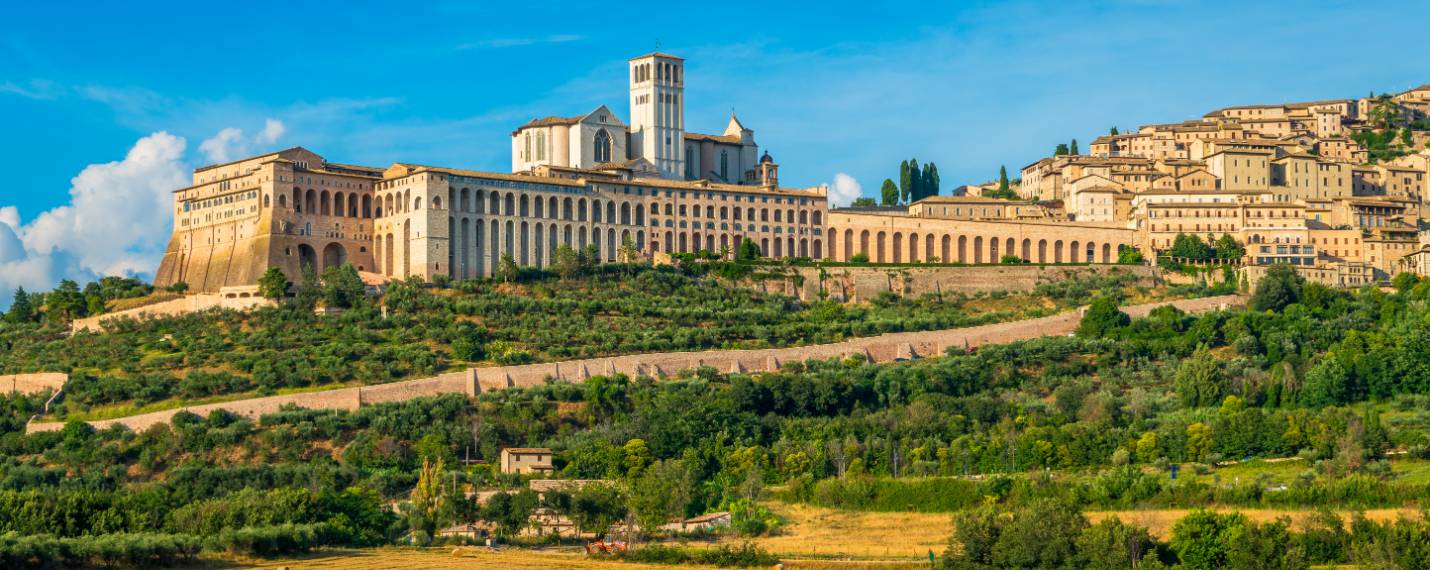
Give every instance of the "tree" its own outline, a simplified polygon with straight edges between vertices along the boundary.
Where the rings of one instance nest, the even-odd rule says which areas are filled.
[[[47,319],[51,316],[57,317],[63,323],[86,315],[87,303],[76,282],[66,279],[61,281],[57,287],[45,297],[47,310]]]
[[[850,206],[854,208],[868,208],[877,207],[878,203],[873,198],[865,197],[861,197],[854,199]],[[893,192],[897,192],[897,188],[893,186],[892,180],[885,179],[886,188],[893,188]]]
[[[480,509],[480,518],[496,526],[499,536],[505,538],[516,534],[528,523],[539,502],[539,498],[535,492],[529,489],[522,489],[515,493],[503,492],[496,493],[489,497],[486,504]]]
[[[761,252],[758,245],[751,238],[743,238],[739,246],[737,253],[737,260],[744,261],[752,261],[761,258]]]
[[[295,293],[295,301],[298,306],[306,310],[311,310],[316,306],[317,302],[323,295],[321,283],[317,273],[311,264],[305,264],[302,268],[301,278]]]
[[[926,165],[927,171],[924,182],[923,195],[925,198],[939,195],[941,191],[941,181],[936,163],[931,162]]]
[[[1202,570],[1229,567],[1228,562],[1231,546],[1239,532],[1240,528],[1246,524],[1245,516],[1238,514],[1220,514],[1205,510],[1197,510],[1181,518],[1174,524],[1170,545],[1188,570]]]
[[[1221,260],[1234,260],[1241,259],[1245,254],[1245,249],[1230,234],[1224,233],[1216,242],[1214,246],[1216,257]]]
[[[683,516],[694,492],[694,478],[684,462],[680,460],[672,459],[653,463],[632,482],[629,506],[634,513],[641,529],[648,533],[673,519]]]
[[[34,320],[34,306],[29,295],[22,286],[17,288],[14,294],[11,307],[6,314],[6,321],[13,323],[27,323]]]
[[[1131,247],[1127,247],[1119,250],[1117,263],[1125,265],[1139,265],[1145,262],[1144,258],[1140,250]]]
[[[618,487],[604,483],[589,483],[572,493],[569,517],[582,532],[590,532],[599,536],[605,534],[611,525],[625,518],[628,510]]]
[[[1087,527],[1076,542],[1082,568],[1089,570],[1120,570],[1142,566],[1144,561],[1157,556],[1157,544],[1146,528],[1127,525],[1115,516],[1106,518],[1097,524]]]
[[[408,515],[409,526],[416,531],[425,533],[425,539],[430,540],[445,521],[442,520],[447,500],[445,489],[440,479],[443,471],[443,465],[440,459],[434,464],[424,457],[416,485],[411,493]]]
[[[1419,283],[1420,279],[1416,274],[1407,272],[1401,272],[1394,276],[1391,281],[1392,286],[1398,291],[1402,293],[1407,292]],[[16,294],[18,299],[19,293]]]
[[[1010,191],[1009,179],[1007,175],[1006,166],[1000,165],[1000,168],[998,182],[998,193],[1005,193]]]
[[[899,188],[892,179],[886,179],[881,188],[881,204],[884,206],[894,206],[898,204],[899,200]],[[905,170],[907,169],[907,163],[905,162],[902,168]]]
[[[1221,403],[1225,394],[1226,381],[1221,364],[1214,359],[1205,345],[1200,345],[1190,358],[1185,359],[1178,368],[1174,376],[1173,382],[1180,401],[1184,407],[1191,408],[1217,405]]]
[[[1067,143],[1059,143],[1055,149],[1054,156],[1063,156],[1069,154],[1069,149]]]
[[[1301,395],[1302,402],[1309,407],[1318,408],[1342,404],[1348,401],[1348,386],[1350,379],[1347,371],[1337,358],[1329,357],[1318,360],[1306,373]]]
[[[1255,311],[1272,311],[1279,312],[1289,305],[1299,301],[1301,290],[1305,280],[1288,264],[1277,264],[1270,267],[1265,274],[1257,283],[1249,304],[1250,308]]]
[[[581,265],[580,260],[576,252],[570,245],[562,244],[557,247],[552,254],[551,265],[553,270],[563,279],[570,279],[578,275],[581,270]]]
[[[1116,300],[1109,296],[1101,296],[1093,301],[1082,318],[1076,331],[1077,336],[1087,338],[1101,338],[1118,329],[1128,326],[1131,321],[1130,316],[1119,310]]]
[[[910,159],[908,162],[908,175],[906,180],[901,178],[901,203],[910,203],[920,191],[920,187],[922,180],[922,174],[918,163],[916,159]],[[902,182],[908,182],[903,185]]]
[[[907,199],[914,183],[913,176],[917,174],[916,166],[910,165],[909,161],[906,160],[901,162],[900,168],[899,195],[893,204],[897,204]]]
[[[1173,245],[1167,254],[1171,257],[1194,261],[1206,261],[1212,259],[1214,251],[1209,245],[1196,235],[1179,233],[1174,239]]]
[[[639,259],[639,251],[632,239],[628,235],[624,237],[618,252],[618,258],[622,263],[629,264],[636,263]]]
[[[327,307],[350,308],[357,306],[366,300],[366,287],[355,268],[350,264],[344,264],[340,266],[330,267],[323,272],[322,281],[324,301]]]
[[[1118,127],[1114,126],[1112,128],[1111,126],[1110,131],[1109,130],[1110,135],[1115,136],[1119,135]]]
[[[167,288],[169,292],[180,294],[185,293],[189,288],[188,283],[183,281],[179,281],[174,283]]]
[[[261,297],[275,301],[280,300],[285,297],[290,286],[290,283],[285,274],[276,266],[270,266],[260,279],[258,292]]]
[[[520,270],[510,253],[503,253],[494,272],[495,277],[506,283],[514,282],[519,276]]]
[[[1036,502],[1030,507],[1016,511],[1003,527],[993,550],[993,561],[996,566],[1004,568],[1067,568],[1076,560],[1077,542],[1089,524],[1076,505],[1058,501],[1045,500]]]
[[[1196,422],[1186,426],[1186,448],[1187,458],[1192,461],[1201,461],[1211,452],[1213,441],[1211,427],[1201,422]]]
[[[1071,141],[1069,148],[1069,154],[1074,155],[1080,155],[1077,139],[1073,138]]]

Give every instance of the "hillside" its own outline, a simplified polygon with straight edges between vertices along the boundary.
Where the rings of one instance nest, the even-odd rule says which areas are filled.
[[[1201,293],[1195,289],[1149,291],[1134,286],[1135,277],[1117,273],[1046,284],[1033,292],[972,298],[955,294],[908,298],[884,296],[867,303],[808,302],[731,285],[730,280],[698,271],[618,266],[567,279],[538,273],[513,283],[490,280],[459,281],[441,286],[393,283],[381,299],[358,298],[340,315],[319,317],[295,304],[250,312],[216,311],[147,321],[111,323],[108,334],[68,334],[55,324],[0,324],[0,372],[65,371],[73,376],[54,414],[59,417],[101,418],[198,402],[353,385],[377,384],[475,366],[515,364],[650,352],[807,345],[900,331],[936,330],[1042,316],[1083,304],[1098,290],[1141,299]]]
[[[666,382],[620,377],[489,393],[473,401],[459,395],[372,406],[355,412],[294,410],[251,421],[217,413],[205,418],[181,413],[174,423],[137,434],[120,429],[97,432],[77,422],[60,432],[23,436],[19,430],[38,400],[8,397],[4,436],[0,440],[0,532],[67,537],[121,533],[214,537],[208,547],[233,552],[293,552],[324,544],[371,545],[395,542],[411,531],[420,541],[451,522],[474,519],[502,521],[494,529],[514,541],[526,518],[503,518],[541,504],[569,515],[588,531],[600,531],[630,512],[640,522],[730,509],[735,532],[752,536],[776,532],[782,521],[761,502],[770,498],[849,511],[956,512],[964,523],[988,508],[1007,513],[1045,513],[1047,501],[1059,501],[1067,512],[1151,508],[1382,508],[1403,506],[1430,492],[1425,473],[1430,342],[1430,284],[1406,283],[1402,292],[1328,290],[1281,275],[1251,300],[1254,308],[1192,316],[1169,308],[1126,323],[1103,301],[1088,314],[1082,336],[1047,338],[902,363],[868,364],[855,360],[794,363],[777,373],[727,374],[712,370]],[[495,473],[491,467],[504,447],[551,447],[558,478],[611,481],[568,494],[551,492],[540,504],[526,492],[480,506],[451,490],[517,490],[525,478]],[[1343,541],[1314,552],[1316,562],[1350,561],[1376,530],[1363,524]],[[1224,461],[1298,456],[1300,468],[1264,476]],[[427,303],[459,295],[455,291],[412,291]],[[1179,534],[1173,529],[1171,542],[1151,546],[1172,561]],[[1217,519],[1255,533],[1276,529]],[[404,505],[396,515],[383,510],[393,500]],[[1171,465],[1181,465],[1184,477],[1169,479]],[[1430,532],[1410,521],[1402,532]],[[619,287],[644,283],[638,275]]]

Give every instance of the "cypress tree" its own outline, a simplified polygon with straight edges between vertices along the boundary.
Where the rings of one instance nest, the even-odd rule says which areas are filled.
[[[909,184],[901,188],[902,202],[907,203],[911,202],[919,191],[922,176],[919,165],[916,159],[909,159]]]
[[[899,194],[895,197],[895,205],[899,202],[900,196],[906,198],[911,190],[913,182],[911,176],[909,160],[901,162],[900,169]]]
[[[1006,166],[1000,166],[1000,170],[998,182],[998,190],[1001,195],[1009,191],[1010,187],[1006,169]]]
[[[929,168],[929,176],[927,182],[926,194],[925,197],[936,196],[940,194],[941,190],[941,183],[936,164],[932,162],[928,164]]]
[[[1080,154],[1077,141],[1074,137],[1071,142],[1069,149],[1069,154],[1076,155]]]
[[[1119,133],[1118,128],[1114,126],[1110,128],[1110,134],[1114,136],[1118,135]]]

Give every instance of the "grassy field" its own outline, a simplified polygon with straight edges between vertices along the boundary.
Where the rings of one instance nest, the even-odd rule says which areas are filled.
[[[773,503],[769,506],[787,521],[778,535],[757,538],[752,541],[760,547],[784,558],[846,558],[926,560],[929,549],[938,554],[942,552],[952,531],[951,515],[935,513],[888,513],[854,512],[785,503]],[[733,544],[740,544],[745,539],[726,539]]]
[[[1089,520],[1095,523],[1112,515],[1126,523],[1148,528],[1151,533],[1160,539],[1165,540],[1169,538],[1173,525],[1182,517],[1192,511],[1185,509],[1160,509],[1152,510],[1090,512],[1086,513]],[[1269,522],[1281,517],[1291,518],[1294,529],[1307,517],[1315,513],[1311,510],[1239,509],[1213,509],[1220,512],[1239,512],[1251,520],[1258,522]],[[1402,516],[1409,517],[1418,517],[1419,510],[1410,508],[1399,509],[1374,509],[1363,511],[1367,518],[1376,521],[1394,520]],[[1342,518],[1349,522],[1352,515],[1352,511],[1340,511]]]

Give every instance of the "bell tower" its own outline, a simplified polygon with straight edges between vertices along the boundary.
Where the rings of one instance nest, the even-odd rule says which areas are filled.
[[[657,52],[629,60],[631,125],[630,130],[630,158],[647,158],[666,178],[682,178],[684,174],[684,99],[683,94],[684,60],[679,57]]]

